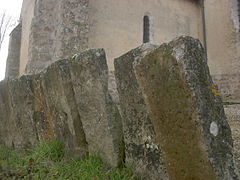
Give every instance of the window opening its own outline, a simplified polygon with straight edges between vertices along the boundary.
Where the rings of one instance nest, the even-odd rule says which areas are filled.
[[[146,43],[150,42],[150,21],[149,16],[145,15],[147,16],[144,16],[143,21],[143,43]]]

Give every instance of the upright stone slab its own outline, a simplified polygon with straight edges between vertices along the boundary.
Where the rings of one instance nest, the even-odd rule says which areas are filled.
[[[157,137],[157,141],[160,145],[165,155],[164,159],[170,179],[172,180],[207,179],[211,180],[215,179],[222,180],[239,179],[238,173],[234,163],[233,154],[233,144],[231,135],[231,131],[226,119],[220,97],[215,92],[205,57],[204,51],[199,41],[188,37],[181,37],[169,43],[161,46],[144,57],[135,60],[133,70],[138,82],[148,109],[151,121],[154,127]]]
[[[88,144],[89,152],[93,154],[94,153],[100,154],[101,157],[107,162],[116,167],[122,160],[121,158],[122,154],[122,124],[120,115],[116,106],[113,102],[108,91],[108,69],[106,61],[105,52],[99,49],[95,50],[86,51],[82,53],[74,59],[75,64],[73,66],[69,66],[73,85],[73,89],[75,93],[76,104],[80,115],[86,137],[86,140]]]
[[[36,125],[40,140],[55,136],[63,141],[68,152],[76,155],[81,156],[87,153],[100,155],[104,161],[116,167],[121,161],[122,132],[121,119],[119,113],[108,92],[108,71],[105,54],[101,48],[96,50],[89,50],[84,52],[79,55],[74,55],[72,59],[66,60],[61,60],[54,63],[37,75],[33,82],[33,87],[34,95],[36,99],[34,108]]]
[[[6,145],[16,147],[29,147],[38,141],[38,138],[35,127],[35,123],[33,118],[34,110],[33,112],[34,97],[31,86],[32,80],[33,78],[30,76],[22,76],[21,78],[9,80],[7,79],[0,82],[0,140],[4,142]]]
[[[72,156],[81,157],[88,153],[87,143],[85,138],[85,134],[81,123],[81,119],[76,105],[75,94],[72,88],[72,83],[69,70],[69,66],[72,65],[69,60],[61,60],[63,61],[58,61],[50,66],[44,71],[38,75],[38,78],[34,79],[33,83],[33,87],[34,95],[36,99],[34,106],[34,116],[36,123],[36,127],[39,138],[42,140],[50,138],[54,136],[61,140],[65,146],[66,152]]]
[[[144,175],[148,179],[155,179],[164,180],[169,179],[166,170],[165,165],[163,161],[163,155],[160,149],[159,144],[156,140],[156,137],[154,129],[150,121],[148,111],[145,102],[143,98],[142,92],[136,79],[135,74],[133,68],[133,63],[138,56],[139,58],[152,51],[157,47],[149,44],[144,45],[135,49],[120,57],[115,60],[115,74],[117,83],[117,87],[119,94],[121,115],[122,115],[123,126],[123,130],[125,146],[126,162],[134,165],[138,174]]]
[[[37,74],[25,76],[15,79],[6,79],[0,83],[0,140],[10,146],[30,146],[34,144],[39,140],[43,140],[56,137],[64,143],[66,152],[77,157],[81,157],[87,154],[99,154],[104,161],[110,165],[117,166],[122,161],[123,153],[123,141],[121,119],[120,115],[116,106],[113,102],[108,91],[108,72],[105,54],[102,49],[88,50],[79,55],[74,55],[73,58],[57,61],[39,73]]]

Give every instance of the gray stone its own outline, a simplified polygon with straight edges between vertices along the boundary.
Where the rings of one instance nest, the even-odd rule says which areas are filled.
[[[113,102],[108,91],[108,71],[105,54],[103,50],[93,50],[90,52],[86,51],[75,58],[76,63],[74,66],[70,66],[70,71],[73,84],[73,89],[75,93],[76,98],[76,102],[83,126],[88,144],[89,152],[94,153],[100,154],[106,162],[110,162],[111,165],[115,166],[119,164],[121,160],[122,132],[121,118],[116,106]]]
[[[220,97],[214,90],[214,85],[210,76],[209,71],[205,57],[205,53],[199,41],[189,37],[181,37],[169,43],[158,47],[146,44],[129,52],[115,60],[115,72],[122,116],[126,158],[126,162],[134,164],[137,172],[145,175],[149,179],[169,179],[173,180],[186,179],[216,179],[220,180],[239,179],[239,174],[234,162],[233,153],[233,144],[230,127],[228,125]]]
[[[41,1],[36,1],[34,9],[34,15],[31,23],[29,41],[28,60],[27,65],[25,71],[26,74],[32,74],[37,73],[44,69],[52,63],[60,59],[69,58],[73,55],[72,54],[78,53],[88,48],[88,33],[89,29],[88,24],[88,6],[89,0],[43,0]]]
[[[32,77],[28,76],[22,76],[20,79],[6,80],[0,82],[0,123],[1,121],[0,128],[0,140],[6,143],[6,145],[16,147],[29,147],[33,144],[37,142],[38,138],[35,130],[35,126],[33,118],[34,110],[33,112],[34,98],[31,86],[32,81]]]
[[[221,100],[218,94],[214,92],[212,80],[210,76],[204,51],[199,41],[189,37],[181,37],[176,39],[168,44],[164,44],[142,58],[135,59],[133,69],[133,71],[143,95],[149,114],[153,126],[156,133],[157,141],[165,155],[164,159],[170,179],[176,180],[183,179],[217,179],[221,180],[240,179],[234,163],[233,154],[233,144],[230,127],[227,122]]]
[[[144,44],[144,45],[131,51],[115,60],[115,74],[117,83],[117,87],[119,94],[121,114],[122,114],[123,128],[125,147],[126,162],[134,165],[137,173],[146,176],[145,178],[152,179],[160,179],[164,180],[169,178],[168,177],[163,159],[163,154],[160,149],[159,144],[156,140],[156,135],[152,123],[150,122],[149,115],[143,96],[141,89],[137,81],[133,67],[133,63],[137,57],[139,58],[150,52],[157,47],[149,44]]]
[[[26,145],[30,146],[34,144],[39,140],[43,140],[56,137],[64,142],[66,152],[71,155],[81,157],[87,154],[99,154],[105,162],[116,167],[122,161],[123,151],[122,145],[123,141],[122,134],[121,118],[116,106],[113,102],[108,92],[108,72],[105,54],[101,48],[94,50],[88,50],[79,55],[74,55],[71,59],[58,61],[52,64],[38,74],[26,76],[22,76],[20,79],[6,80],[2,81],[0,85],[0,140],[7,144],[21,147]]]
[[[119,97],[117,89],[116,80],[115,76],[114,71],[109,71],[108,78],[108,90],[114,102],[114,103],[119,104]]]

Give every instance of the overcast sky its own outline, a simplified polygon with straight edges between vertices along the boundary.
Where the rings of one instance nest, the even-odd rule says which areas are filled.
[[[7,14],[12,16],[18,20],[20,15],[21,8],[22,2],[22,0],[0,0],[0,11],[4,11],[4,9],[7,13]],[[2,80],[4,78],[5,74],[6,58],[7,58],[8,50],[8,34],[6,39],[0,52],[0,80]],[[8,33],[10,33],[9,31]]]

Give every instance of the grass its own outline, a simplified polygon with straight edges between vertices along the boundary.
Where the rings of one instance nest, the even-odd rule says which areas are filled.
[[[138,179],[134,174],[130,167],[120,169],[118,168],[113,168],[103,163],[99,156],[95,155],[88,156],[81,160],[77,159],[69,158],[65,157],[62,143],[57,140],[51,140],[44,142],[40,143],[31,149],[23,151],[17,150],[12,149],[0,144],[0,179],[6,180],[9,179],[14,179],[51,180],[115,180],[134,180]]]

